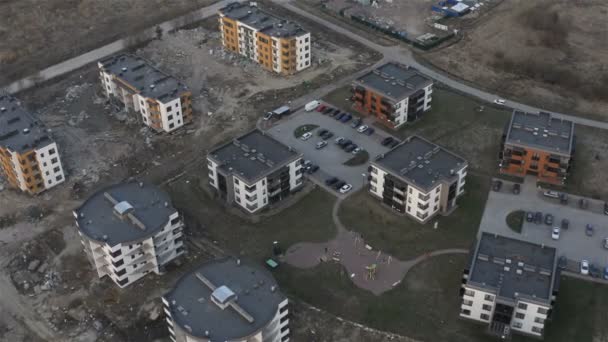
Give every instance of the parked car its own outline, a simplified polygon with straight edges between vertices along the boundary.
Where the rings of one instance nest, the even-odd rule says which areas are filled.
[[[339,114],[340,114],[341,111],[338,109],[334,109],[333,112],[330,112],[329,115],[333,117]]]
[[[552,225],[553,223],[553,215],[548,213],[548,214],[545,215],[544,221],[546,225]]]
[[[359,147],[355,144],[351,144],[349,145],[344,149],[346,153],[347,152],[350,153],[355,150],[355,149]]]
[[[347,114],[340,119],[340,120],[342,123],[346,123],[352,119],[352,115],[347,113]]]
[[[391,148],[393,148],[397,146],[400,142],[399,140],[395,139],[390,145]]]
[[[564,256],[560,256],[558,260],[558,267],[563,270],[564,269],[566,269],[567,265],[567,258]]]
[[[520,193],[520,187],[521,187],[519,183],[514,183],[512,188],[512,192],[517,195],[518,194]]]
[[[333,185],[339,181],[339,179],[335,177],[330,177],[332,178],[329,178],[325,180],[325,184],[328,186],[332,186]]]
[[[552,198],[559,198],[560,195],[559,192],[551,190],[548,190],[543,193],[544,196]]]
[[[323,114],[328,114],[332,112],[333,112],[333,108],[331,107],[327,107],[323,112]]]
[[[328,107],[322,104],[318,106],[316,110],[318,112],[322,112]]]
[[[586,260],[581,260],[580,265],[580,273],[584,275],[588,275],[589,273],[589,262]]]
[[[316,172],[317,170],[318,172],[319,166],[317,165],[313,165],[306,170],[306,171],[308,174],[312,174]]]
[[[567,219],[562,219],[561,222],[561,228],[567,230],[569,227],[569,220]]]
[[[594,228],[591,224],[587,224],[585,230],[585,234],[588,236],[593,236],[594,234]]]
[[[340,193],[344,194],[348,192],[352,189],[352,185],[350,184],[347,184],[343,185],[340,189]]]
[[[560,199],[560,203],[566,205],[568,204],[568,195],[565,193],[561,193],[559,197]]]
[[[608,238],[604,238],[603,241],[603,247],[606,249],[608,249]]]
[[[357,154],[362,151],[364,150],[360,147],[358,147],[356,148],[352,151],[352,154]]]
[[[345,115],[346,117],[346,113],[341,113],[337,115],[334,118],[335,120],[340,121]]]
[[[599,268],[592,264],[590,264],[589,269],[589,274],[594,278],[599,278],[602,276],[601,271]]]
[[[357,132],[362,133],[366,131],[369,127],[366,125],[362,125],[357,128]]]
[[[357,117],[358,118],[354,118],[353,122],[351,123],[351,127],[354,128],[356,128],[360,126],[362,122],[362,119]]]
[[[346,139],[341,142],[337,144],[343,148],[347,146],[348,145],[352,144],[352,141],[348,139]]]
[[[321,136],[321,137],[323,140],[327,140],[333,137],[334,135],[331,131],[327,131],[326,133]]]
[[[345,184],[346,186],[346,182],[339,180],[341,181],[338,181],[335,185],[334,183],[334,188],[337,190],[341,189]]]
[[[542,212],[536,212],[535,215],[534,220],[535,224],[541,224],[542,222],[543,216]]]
[[[579,207],[582,209],[587,209],[588,207],[588,200],[587,200],[583,198],[582,198],[580,199],[579,200]]]
[[[560,228],[558,227],[553,227],[551,236],[553,240],[559,240],[560,236]]]
[[[608,280],[608,267],[605,267],[604,270],[603,275],[603,279]]]
[[[305,111],[309,112],[312,111],[317,108],[320,104],[321,103],[317,100],[313,100],[305,105]]]
[[[323,140],[325,141],[321,141],[317,143],[315,147],[317,149],[321,149],[328,145],[327,141]]]
[[[526,221],[529,222],[533,222],[534,220],[534,213],[529,211],[526,214]]]
[[[309,160],[304,160],[302,164],[302,165],[305,169],[308,168],[313,165],[311,161]]]
[[[506,101],[503,99],[498,98],[493,101],[493,102],[498,105],[505,105]]]
[[[318,136],[321,136],[328,132],[328,130],[326,129],[321,129],[317,131]]]
[[[384,138],[381,142],[381,145],[384,146],[390,145],[394,140],[392,137],[388,137]]]
[[[375,129],[370,127],[368,129],[363,132],[365,134],[369,136],[371,136],[375,131]]]
[[[335,143],[339,145],[344,141],[347,140],[343,137],[339,137],[335,139]]]
[[[500,191],[500,190],[502,186],[502,181],[498,180],[495,180],[493,183],[492,189],[497,192]]]
[[[311,132],[307,132],[305,133],[301,136],[301,140],[305,141],[311,138],[312,137],[312,133]]]

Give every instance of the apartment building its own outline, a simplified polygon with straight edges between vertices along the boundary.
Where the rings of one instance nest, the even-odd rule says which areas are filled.
[[[355,109],[365,114],[373,115],[385,126],[395,129],[406,123],[410,123],[420,119],[424,112],[430,110],[431,106],[433,81],[413,68],[394,62],[389,62],[355,80],[352,84],[353,99]]]
[[[552,309],[558,293],[559,275],[556,266],[556,249],[483,232],[480,237],[468,268],[464,270],[462,284],[460,292],[462,297],[460,317],[487,325],[489,333],[509,340],[511,333],[517,333],[542,338],[546,321],[551,317]]]
[[[58,147],[47,129],[26,110],[17,99],[8,95],[0,95],[0,166],[3,175],[12,187],[30,194],[37,194],[64,182],[65,178]]]
[[[232,258],[224,258],[207,262],[192,272],[182,277],[171,291],[162,298],[171,341],[176,342],[201,342],[220,341],[243,342],[287,342],[290,338],[288,300],[279,290],[276,282],[270,272],[251,261]]]
[[[563,185],[567,179],[571,168],[575,148],[574,123],[570,121],[556,118],[548,113],[528,113],[515,110],[512,115],[511,120],[503,136],[501,151],[499,155],[500,163],[500,173],[509,175],[522,177],[526,175],[535,175],[539,181],[552,184]]]
[[[107,276],[120,287],[124,288],[151,272],[162,274],[164,266],[185,252],[183,237],[183,221],[176,209],[171,204],[171,200],[166,193],[156,186],[144,183],[128,182],[103,189],[93,195],[73,212],[84,249],[100,278]]]
[[[258,63],[266,70],[285,75],[290,75],[310,67],[311,63],[311,35],[297,24],[274,16],[260,9],[254,4],[238,3],[234,2],[219,10],[219,23],[223,47],[227,50],[241,55]]]
[[[302,168],[302,154],[276,140],[263,131],[255,129],[239,137],[212,150],[207,156],[209,177],[209,183],[220,195],[230,203],[234,203],[250,213],[254,213],[271,204],[277,203],[301,187],[303,183]]]
[[[397,212],[405,214],[422,223],[426,222],[438,214],[446,215],[456,208],[456,201],[464,192],[465,178],[467,174],[467,163],[464,159],[445,149],[419,136],[411,136],[389,151],[379,156],[371,162],[369,169],[369,191],[371,195],[377,198]]]
[[[100,71],[100,79],[106,95],[109,99],[117,100],[124,105],[127,110],[137,113],[143,123],[158,132],[172,132],[192,121],[192,95],[190,90],[179,80],[159,70],[140,57],[128,54],[120,54],[104,59],[98,63]]]

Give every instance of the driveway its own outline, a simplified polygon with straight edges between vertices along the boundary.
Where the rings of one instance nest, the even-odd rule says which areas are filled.
[[[364,186],[366,180],[369,161],[361,165],[353,166],[345,166],[345,162],[354,157],[352,153],[344,152],[335,142],[335,138],[342,137],[352,140],[356,144],[368,152],[370,161],[377,156],[390,150],[379,143],[386,135],[382,131],[380,136],[377,129],[371,136],[359,133],[351,127],[350,122],[342,123],[329,116],[321,114],[315,111],[309,112],[300,110],[279,121],[266,131],[278,140],[302,153],[304,157],[320,167],[319,171],[308,177],[321,186],[327,188],[324,183],[327,178],[336,177],[352,185],[351,193]],[[305,141],[295,137],[294,132],[298,127],[310,124],[318,125],[311,138]],[[325,128],[333,132],[334,136],[327,140],[329,145],[319,150],[314,145],[323,140],[317,135],[318,130]],[[337,192],[332,189],[333,194]]]
[[[480,227],[479,234],[483,231],[523,240],[547,246],[555,247],[559,256],[565,256],[570,260],[569,269],[578,270],[578,262],[584,258],[600,268],[608,267],[608,250],[603,248],[602,240],[608,236],[608,216],[603,214],[603,202],[589,199],[589,209],[584,210],[577,207],[578,197],[569,195],[569,205],[560,205],[559,200],[543,196],[543,190],[537,188],[533,179],[528,178],[522,187],[522,192],[518,195],[511,194],[511,183],[504,182],[501,192],[490,192]],[[510,229],[506,224],[506,216],[514,210],[539,211],[545,214],[550,213],[555,217],[552,227],[543,223],[539,225],[525,221],[521,234]],[[551,228],[559,225],[564,217],[570,221],[569,229],[561,231],[560,240],[552,240],[551,235]],[[585,234],[585,224],[592,224],[595,228],[595,234],[590,237]]]

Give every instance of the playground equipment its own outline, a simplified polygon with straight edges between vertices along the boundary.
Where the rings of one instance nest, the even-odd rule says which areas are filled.
[[[368,272],[367,277],[367,279],[371,280],[375,280],[377,265],[378,264],[372,264],[370,265],[365,267]]]

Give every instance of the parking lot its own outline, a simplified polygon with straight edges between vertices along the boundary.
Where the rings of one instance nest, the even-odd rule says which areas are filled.
[[[287,145],[295,148],[304,155],[304,159],[309,160],[314,164],[319,166],[319,170],[308,177],[326,189],[325,180],[332,177],[336,177],[353,186],[351,192],[358,190],[365,184],[369,162],[379,155],[389,150],[389,147],[382,146],[381,141],[388,136],[377,130],[369,136],[358,132],[352,125],[353,120],[343,123],[328,115],[322,114],[316,111],[307,112],[302,109],[279,121],[272,127],[268,131],[272,136]],[[356,155],[346,152],[335,142],[338,137],[343,137],[350,140],[369,154],[369,160],[361,165],[349,166],[343,164]],[[294,131],[304,125],[318,125],[319,127],[312,131],[312,137],[305,141],[295,137]],[[321,129],[326,129],[333,133],[332,137],[327,139],[328,145],[318,150],[315,145],[323,139],[317,134]],[[338,193],[333,188],[332,193]]]
[[[524,240],[535,243],[556,248],[559,256],[564,256],[569,259],[568,270],[579,272],[579,264],[581,260],[587,260],[601,270],[608,266],[608,249],[603,248],[603,240],[608,237],[608,217],[603,212],[603,202],[589,199],[589,206],[586,210],[579,208],[578,202],[581,197],[569,196],[568,204],[560,204],[560,199],[550,198],[543,195],[544,190],[536,188],[536,182],[532,179],[527,179],[521,188],[521,193],[517,195],[512,193],[512,184],[506,181],[499,192],[494,191],[490,192],[482,219],[479,234],[483,231]],[[538,224],[524,220],[521,234],[512,230],[506,225],[506,215],[517,210],[543,212],[543,223]],[[560,230],[559,240],[552,239],[551,232],[553,227],[559,227],[563,218],[569,220],[569,228]],[[590,223],[594,228],[594,232],[592,236],[585,235],[585,226]],[[545,224],[544,217],[547,213],[553,215],[553,225]]]

